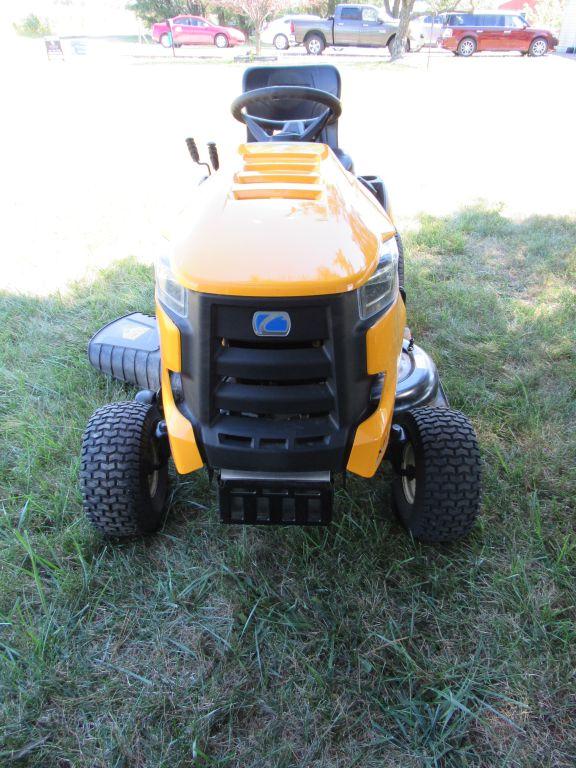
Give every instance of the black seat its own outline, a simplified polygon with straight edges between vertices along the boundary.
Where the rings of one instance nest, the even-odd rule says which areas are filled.
[[[339,71],[333,65],[309,65],[311,66],[253,67],[246,70],[243,79],[243,92],[271,86],[286,85],[297,85],[315,88],[326,91],[340,98],[341,82]],[[255,116],[276,120],[294,120],[311,118],[320,115],[324,106],[310,102],[291,99],[283,103],[279,101],[267,104],[260,104],[250,108]],[[337,121],[325,127],[315,141],[329,145],[347,171],[354,172],[352,158],[338,147],[338,130]],[[247,141],[254,143],[255,139],[247,128]]]

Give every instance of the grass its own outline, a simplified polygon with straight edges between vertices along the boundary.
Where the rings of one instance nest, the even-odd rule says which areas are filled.
[[[4,294],[0,304],[0,534],[2,590],[0,594],[0,764],[49,768],[160,768],[166,766],[370,767],[573,766],[576,761],[576,666],[574,497],[576,493],[575,220],[545,216],[514,222],[492,209],[470,208],[443,219],[424,217],[419,230],[406,237],[409,318],[416,336],[437,359],[451,403],[469,414],[477,427],[485,461],[484,515],[472,537],[456,546],[426,547],[412,541],[390,517],[387,470],[372,482],[353,480],[337,493],[337,520],[327,529],[260,530],[220,527],[212,489],[203,473],[182,478],[174,490],[172,515],[160,536],[117,545],[101,541],[82,518],[77,481],[79,445],[87,417],[98,405],[133,394],[95,374],[88,366],[84,348],[91,332],[123,311],[152,309],[151,270],[127,260],[66,295],[40,299]]]

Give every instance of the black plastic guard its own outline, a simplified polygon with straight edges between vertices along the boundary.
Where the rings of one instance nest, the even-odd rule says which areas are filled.
[[[140,313],[131,313],[107,324],[94,335],[88,345],[88,357],[92,366],[103,373],[142,389],[157,391],[160,387],[160,346],[156,318]]]
[[[448,407],[449,404],[441,385],[437,368],[430,356],[421,348],[414,344],[410,350],[408,342],[404,342],[402,354],[408,356],[410,361],[410,369],[408,375],[397,382],[394,414],[402,412],[412,408],[430,406]]]
[[[235,524],[268,525],[325,525],[331,522],[333,501],[333,487],[328,473],[299,473],[293,476],[270,473],[251,477],[241,472],[223,471],[220,477],[218,487],[218,499],[222,523]]]

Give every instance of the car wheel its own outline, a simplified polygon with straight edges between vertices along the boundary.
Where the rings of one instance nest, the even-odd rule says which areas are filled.
[[[214,39],[214,43],[216,47],[222,49],[227,48],[229,44],[228,39],[225,34],[217,34]]]
[[[403,430],[406,440],[396,461],[396,476],[393,482],[393,494],[396,511],[401,521],[415,538],[428,542],[447,542],[462,538],[471,531],[479,514],[481,495],[481,460],[476,435],[468,418],[458,411],[440,407],[424,407],[412,409],[400,414],[396,422]]]
[[[313,34],[308,37],[305,42],[305,46],[308,54],[313,55],[321,55],[325,47],[325,43],[322,37],[318,35]]]
[[[470,57],[476,52],[477,46],[476,42],[473,38],[467,37],[460,41],[457,48],[458,55],[465,57]]]
[[[277,34],[274,38],[273,44],[277,50],[287,50],[289,47],[289,42],[287,36],[283,34]]]
[[[161,45],[165,48],[170,48],[172,44],[171,37],[172,36],[168,33],[163,33],[165,34],[162,34],[159,41]]]
[[[547,53],[548,49],[548,45],[547,41],[543,38],[535,38],[531,43],[529,48],[528,55],[534,57],[538,57],[543,56]]]
[[[159,529],[164,520],[168,490],[168,448],[155,433],[161,416],[155,404],[132,401],[109,404],[100,408],[92,415],[83,437],[80,478],[84,510],[91,524],[106,536],[123,537],[151,533]]]

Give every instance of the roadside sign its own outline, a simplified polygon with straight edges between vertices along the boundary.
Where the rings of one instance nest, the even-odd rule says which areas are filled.
[[[46,48],[47,56],[49,60],[53,58],[64,58],[64,53],[62,47],[61,40],[56,37],[45,37],[44,40]]]

